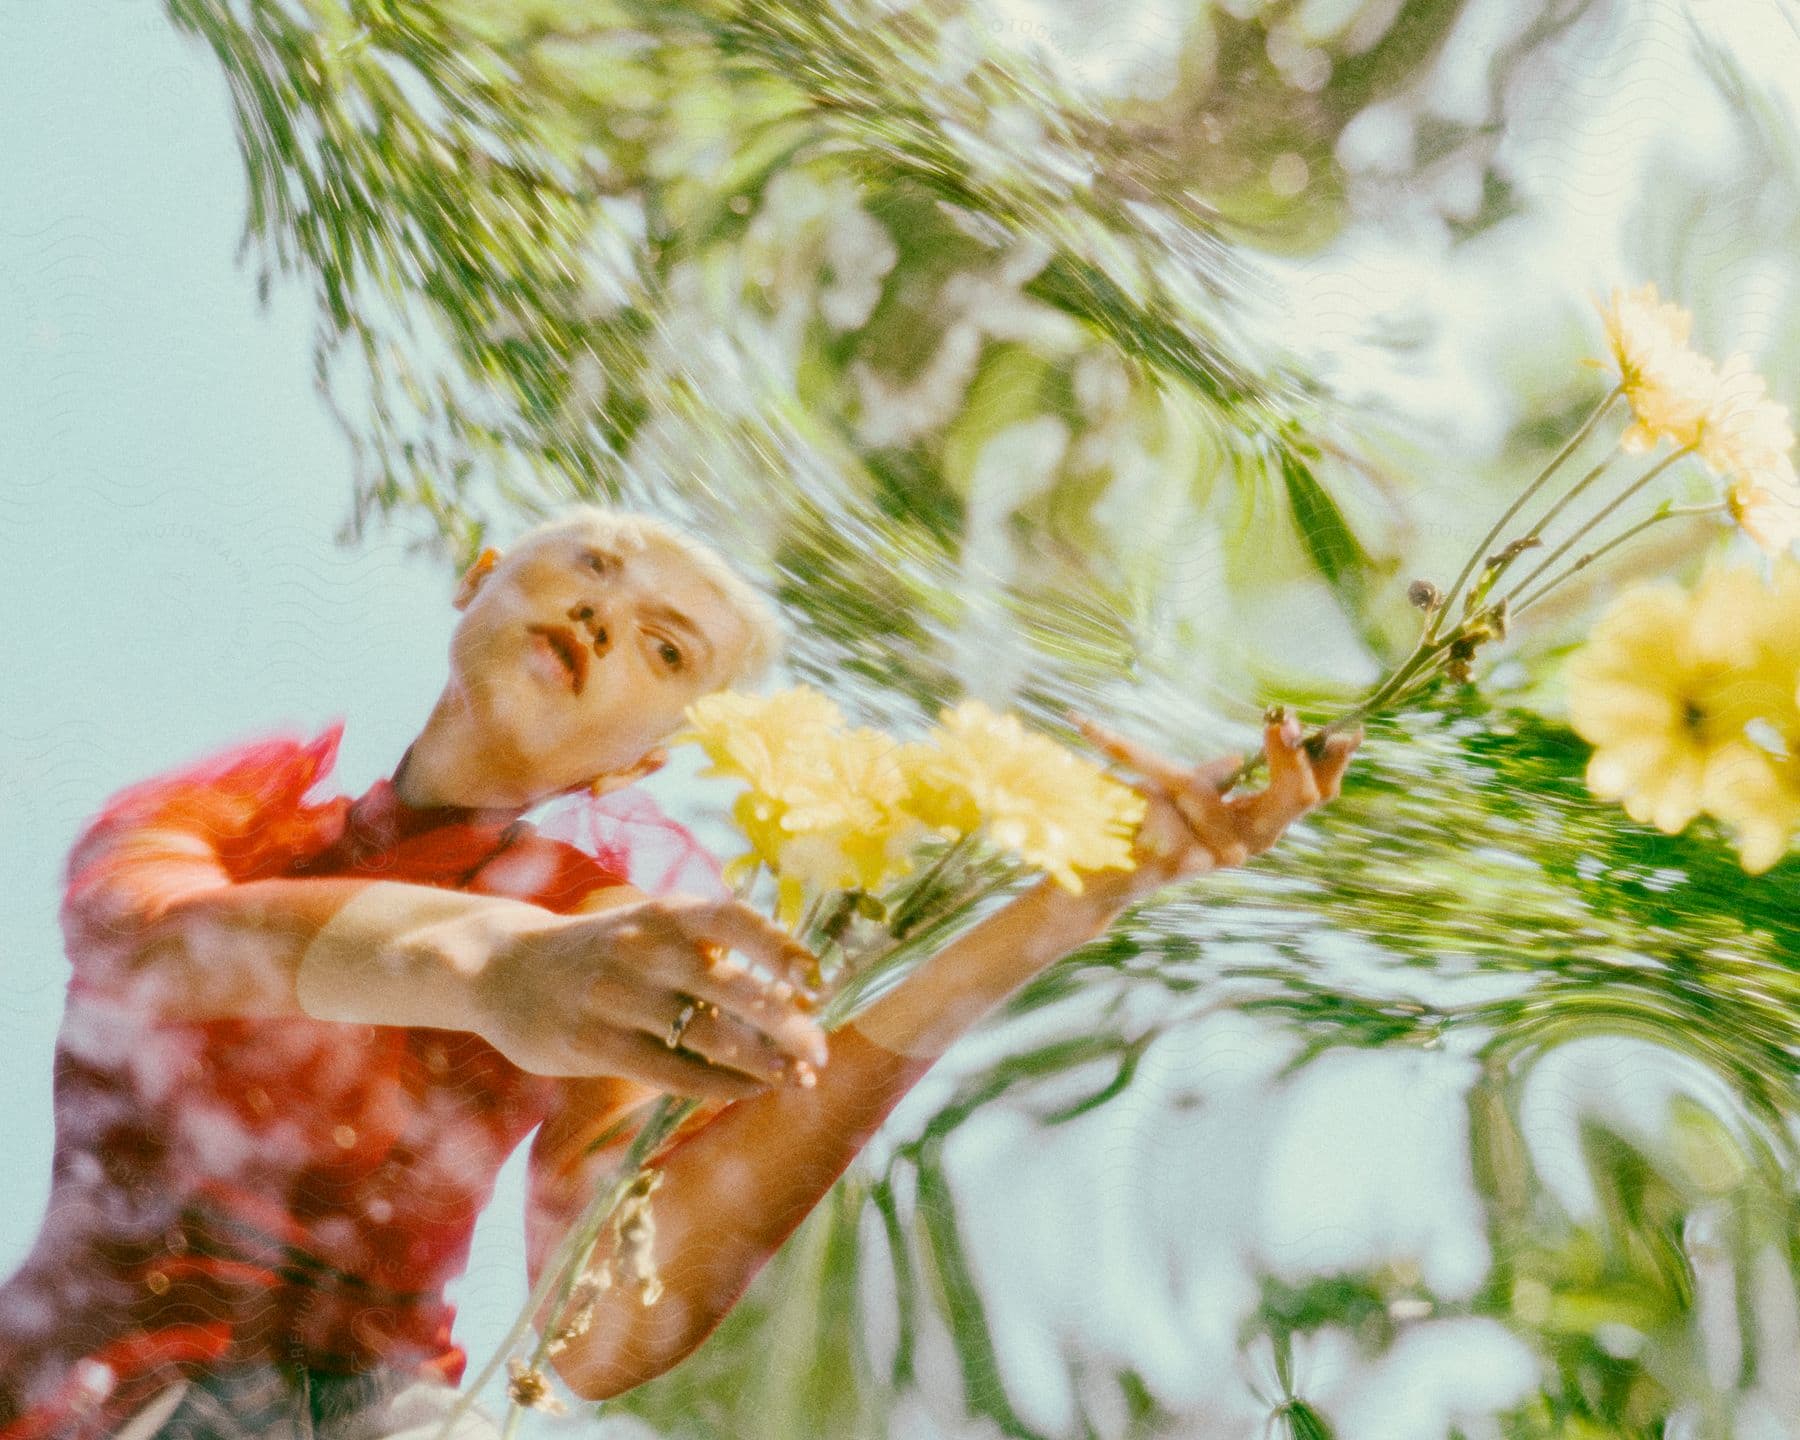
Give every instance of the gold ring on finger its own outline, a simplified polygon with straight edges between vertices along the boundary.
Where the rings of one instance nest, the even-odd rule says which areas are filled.
[[[673,1050],[679,1047],[685,1031],[700,1010],[699,1002],[688,998],[684,1003],[673,1021],[665,1038],[666,1047]]]

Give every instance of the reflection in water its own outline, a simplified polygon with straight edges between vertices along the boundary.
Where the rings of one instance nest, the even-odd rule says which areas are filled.
[[[1194,750],[1226,744],[1272,692],[1323,709],[1369,677],[1410,625],[1396,581],[1468,546],[1496,508],[1488,473],[1517,476],[1598,392],[1567,393],[1572,327],[1531,257],[1558,244],[1556,173],[1617,132],[1592,92],[1722,86],[1747,143],[1706,208],[1660,185],[1652,234],[1751,198],[1758,220],[1707,238],[1704,281],[1776,254],[1800,214],[1779,146],[1792,137],[1731,54],[1673,73],[1688,21],[1660,10],[1635,31],[1592,6],[1506,8],[1443,1],[1156,11],[1156,63],[1082,54],[1121,32],[1019,7],[458,0],[350,7],[327,0],[238,8],[168,0],[175,19],[214,47],[233,86],[259,234],[318,293],[321,371],[360,451],[356,521],[421,511],[464,559],[491,525],[580,496],[611,496],[683,518],[768,575],[795,621],[797,674],[897,730],[964,691],[1031,709],[1052,726],[1074,704]],[[1583,792],[1583,746],[1554,724],[1466,701],[1377,730],[1344,800],[1250,873],[1197,885],[1046,976],[934,1074],[705,1351],[620,1404],[668,1435],[1184,1434],[1417,1435],[1599,1436],[1788,1434],[1800,1428],[1792,1211],[1796,862],[1749,881],[1712,837],[1644,834]],[[1395,366],[1421,334],[1382,334],[1387,393],[1344,419],[1282,344],[1244,245],[1303,255],[1293,347],[1382,318],[1323,245],[1355,229],[1359,204],[1416,224],[1400,269],[1409,292],[1453,237],[1490,243],[1465,308],[1517,374],[1451,396]],[[1505,414],[1512,438],[1444,461],[1401,423],[1410,406]]]

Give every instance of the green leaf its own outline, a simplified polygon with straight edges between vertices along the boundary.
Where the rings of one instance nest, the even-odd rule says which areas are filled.
[[[1292,446],[1283,444],[1275,454],[1294,521],[1306,549],[1319,573],[1353,605],[1360,603],[1371,561],[1340,509],[1315,476],[1303,457]]]

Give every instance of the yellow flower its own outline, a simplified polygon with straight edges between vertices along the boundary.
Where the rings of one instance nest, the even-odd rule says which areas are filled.
[[[905,763],[911,786],[906,806],[928,826],[957,836],[982,829],[996,845],[1055,878],[1065,888],[1079,894],[1082,887],[1078,869],[1133,869],[1131,840],[1146,808],[1143,798],[1092,763],[1042,735],[1027,731],[1015,716],[997,714],[976,700],[942,712],[939,725],[926,742],[906,748]]]
[[[1699,433],[1699,453],[1709,468],[1730,481],[1729,502],[1732,513],[1760,548],[1775,556],[1787,552],[1800,537],[1800,487],[1792,457],[1795,438],[1787,408],[1767,398],[1765,383],[1745,355],[1735,355],[1725,363]]]
[[[745,781],[754,788],[773,791],[791,777],[792,759],[808,745],[843,728],[844,719],[836,703],[811,687],[800,686],[765,696],[728,691],[711,694],[695,702],[686,712],[690,728],[678,738],[699,744],[714,767],[706,773]]]
[[[1765,751],[1746,741],[1729,743],[1718,750],[1710,761],[1708,811],[1733,830],[1742,868],[1749,874],[1762,874],[1789,852],[1796,824],[1800,822],[1800,798],[1790,764],[1785,766]]]
[[[1670,583],[1635,587],[1618,598],[1568,667],[1570,724],[1595,747],[1587,769],[1588,786],[1601,798],[1618,800],[1633,818],[1675,834],[1704,811],[1732,828],[1745,870],[1759,874],[1786,853],[1800,817],[1800,766],[1793,749],[1800,740],[1800,626],[1800,569],[1788,564],[1770,585],[1746,568],[1713,568],[1692,594]]]
[[[691,729],[682,737],[699,744],[713,763],[704,774],[742,780],[748,788],[734,803],[733,818],[751,845],[750,852],[728,867],[728,875],[741,875],[760,861],[778,878],[780,916],[790,923],[799,917],[806,894],[849,887],[873,891],[911,867],[911,847],[922,827],[902,806],[908,789],[896,742],[875,729],[847,729],[838,707],[817,691],[798,686],[766,697],[726,692],[705,697],[687,710]]]
[[[1800,483],[1789,464],[1762,484],[1733,486],[1728,502],[1732,513],[1740,526],[1765,553],[1775,555],[1788,554],[1800,540]]]
[[[1715,390],[1716,376],[1712,363],[1687,345],[1692,316],[1679,305],[1661,301],[1655,285],[1649,283],[1633,291],[1613,290],[1608,301],[1599,307],[1624,394],[1633,411],[1634,423],[1621,435],[1621,448],[1634,453],[1648,450],[1665,437],[1681,448],[1697,443]]]
[[[786,808],[766,842],[765,854],[783,884],[783,912],[787,919],[798,914],[797,892],[854,888],[874,892],[911,868],[911,851],[923,828],[902,806],[907,790],[896,741],[876,730],[861,728],[830,735],[807,751],[796,768],[801,771],[785,791]]]

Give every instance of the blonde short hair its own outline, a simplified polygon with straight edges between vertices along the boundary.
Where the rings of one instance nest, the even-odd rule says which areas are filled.
[[[782,627],[776,608],[714,549],[661,518],[645,514],[617,511],[598,505],[577,505],[520,535],[511,547],[521,552],[545,540],[566,535],[580,536],[600,543],[640,551],[654,547],[681,557],[716,591],[744,624],[749,638],[737,663],[722,680],[725,687],[745,687],[757,683],[780,657],[785,642]]]

